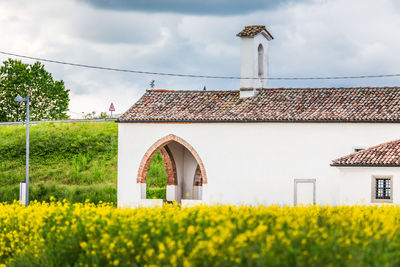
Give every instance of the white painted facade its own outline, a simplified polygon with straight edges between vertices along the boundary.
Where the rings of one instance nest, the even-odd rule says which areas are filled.
[[[202,186],[201,198],[203,203],[248,204],[266,204],[293,205],[295,200],[295,180],[315,179],[315,204],[340,204],[371,203],[371,175],[386,175],[393,176],[393,203],[400,202],[400,170],[396,168],[331,167],[332,160],[353,152],[354,147],[368,147],[399,138],[400,124],[394,123],[314,123],[266,122],[264,123],[119,123],[118,188],[118,206],[131,206],[143,202],[143,185],[136,181],[140,163],[147,150],[160,138],[173,134],[183,139],[195,149],[203,162],[207,176],[207,183]],[[194,159],[181,148],[181,155],[174,153],[177,168],[178,182],[176,199],[180,200],[186,193],[191,192],[192,183],[184,180],[192,181],[196,163]],[[171,145],[170,150],[179,151],[179,145]],[[309,186],[305,185],[301,192],[311,192]],[[300,195],[299,199],[310,199],[311,195]]]
[[[340,180],[340,186],[339,191],[341,195],[341,203],[352,205],[353,204],[381,204],[382,202],[373,201],[374,183],[374,178],[391,178],[392,180],[393,200],[389,202],[400,204],[400,168],[396,167],[338,167]],[[357,188],[357,191],[352,189]]]

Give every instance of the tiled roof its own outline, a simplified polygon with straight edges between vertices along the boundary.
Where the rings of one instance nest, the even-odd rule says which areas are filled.
[[[252,25],[250,26],[245,26],[245,27],[242,31],[237,34],[238,37],[253,37],[263,31],[264,31],[273,39],[272,35],[269,33],[264,25]]]
[[[149,90],[127,111],[116,121],[121,122],[230,122],[259,122],[278,121],[303,122],[400,122],[400,87],[381,87],[373,88],[307,88],[301,89],[289,88],[261,89],[255,97],[239,99],[239,91],[183,91],[161,90]]]
[[[363,150],[354,153],[344,157],[334,160],[332,166],[400,166],[400,140],[396,140],[389,142],[385,143]]]

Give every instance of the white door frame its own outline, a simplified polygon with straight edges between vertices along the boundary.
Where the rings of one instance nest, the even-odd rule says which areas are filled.
[[[316,179],[294,179],[294,206],[298,205],[297,204],[297,187],[298,183],[312,183],[313,185],[313,203],[315,206],[316,202]]]

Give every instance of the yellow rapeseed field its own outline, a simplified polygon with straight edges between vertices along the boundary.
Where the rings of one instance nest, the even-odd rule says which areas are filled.
[[[49,203],[33,203],[26,208],[16,204],[0,204],[0,266],[199,266],[400,266],[400,207],[392,206],[335,206],[282,207],[276,206],[235,206],[221,205],[186,208],[170,205],[160,208],[119,209],[108,203],[96,205],[88,203],[78,204],[70,204],[66,202],[53,202]]]

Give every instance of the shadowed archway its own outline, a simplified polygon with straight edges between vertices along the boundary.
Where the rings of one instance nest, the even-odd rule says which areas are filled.
[[[163,159],[167,177],[167,200],[193,199],[197,199],[201,197],[196,190],[200,186],[207,183],[207,178],[203,162],[195,149],[187,142],[183,139],[175,135],[171,134],[160,139],[151,146],[146,152],[141,161],[137,176],[137,183],[143,184],[145,188],[147,173],[152,159],[157,152],[160,152]],[[196,181],[193,180],[194,174],[196,177]]]

